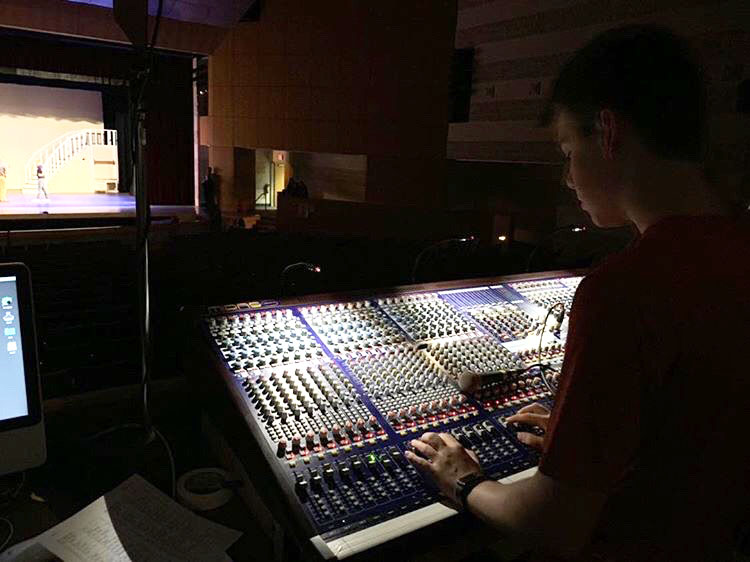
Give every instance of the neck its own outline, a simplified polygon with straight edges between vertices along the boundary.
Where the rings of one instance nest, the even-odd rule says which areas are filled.
[[[703,171],[697,163],[653,161],[649,165],[633,166],[637,171],[635,175],[629,182],[624,194],[623,207],[626,215],[642,234],[650,226],[667,217],[676,216],[728,215],[730,211],[728,206],[716,193],[705,177]]]

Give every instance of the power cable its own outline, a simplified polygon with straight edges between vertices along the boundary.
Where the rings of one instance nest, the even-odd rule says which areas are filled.
[[[10,542],[14,534],[15,529],[13,523],[9,519],[5,518],[0,518],[0,522],[4,523],[8,526],[9,530],[8,534],[6,538],[0,545],[0,552],[1,554]]]

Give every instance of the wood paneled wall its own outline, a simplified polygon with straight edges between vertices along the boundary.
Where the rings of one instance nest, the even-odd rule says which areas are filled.
[[[358,202],[365,201],[365,196],[367,173],[367,158],[363,155],[350,155],[311,153],[292,153],[289,158],[293,168],[295,177],[304,181],[307,186],[311,198]]]
[[[666,25],[692,40],[706,68],[709,83],[710,125],[710,165],[723,182],[735,189],[747,182],[750,169],[750,117],[736,112],[738,83],[750,77],[750,11],[747,0],[540,0],[459,0],[456,39],[456,47],[474,47],[476,51],[470,122],[450,125],[448,139],[448,158],[473,160],[546,163],[560,161],[548,131],[536,127],[537,119],[558,70],[571,53],[599,32],[622,24],[651,22]]]
[[[373,202],[412,203],[423,201],[434,184],[443,181],[447,130],[449,71],[455,31],[456,0],[387,0],[375,2],[336,0],[315,3],[308,0],[266,0],[259,21],[239,24],[209,59],[209,117],[203,118],[201,143],[211,145],[212,162],[220,167],[231,165],[231,147],[266,148],[295,151],[367,155],[368,161],[366,199]],[[232,209],[237,202],[226,202]]]

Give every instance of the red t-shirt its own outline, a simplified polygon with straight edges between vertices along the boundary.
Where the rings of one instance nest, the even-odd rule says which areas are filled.
[[[732,548],[737,525],[750,514],[750,366],[745,352],[750,344],[750,225],[747,220],[707,217],[670,217],[652,226],[629,248],[586,276],[575,294],[558,396],[552,414],[539,469],[548,476],[587,489],[605,491],[609,496],[583,560],[726,560]]]

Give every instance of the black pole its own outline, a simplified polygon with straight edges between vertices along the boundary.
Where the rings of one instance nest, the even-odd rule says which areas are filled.
[[[148,406],[148,393],[152,367],[151,354],[150,272],[149,267],[150,250],[148,236],[151,217],[146,174],[146,164],[145,159],[147,140],[145,120],[146,114],[143,98],[145,82],[138,84],[135,102],[136,134],[135,167],[136,221],[137,242],[136,246],[138,299],[139,303],[139,323],[141,342],[141,370],[143,418],[147,441],[151,441],[154,437],[152,421]],[[149,80],[147,70],[138,82]]]

